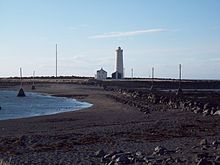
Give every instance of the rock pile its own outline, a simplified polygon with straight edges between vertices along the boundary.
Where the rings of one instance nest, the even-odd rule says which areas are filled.
[[[204,96],[202,97],[198,96],[198,94],[194,93],[189,93],[185,95],[178,96],[173,92],[169,92],[157,91],[152,93],[151,91],[145,91],[126,89],[107,89],[113,91],[117,94],[108,96],[111,97],[117,101],[137,108],[141,111],[148,113],[152,110],[171,110],[176,109],[188,111],[191,111],[195,113],[199,113],[205,115],[203,116],[214,115],[220,115],[220,104],[212,99],[212,93],[206,94],[199,93]],[[219,100],[220,98],[220,94],[219,96],[215,94],[216,95],[213,94],[215,98],[215,100]]]
[[[162,146],[156,146],[154,150],[150,153],[146,153],[138,151],[134,152],[115,151],[107,153],[108,152],[104,152],[104,150],[100,150],[95,153],[95,157],[99,159],[101,164],[110,165],[122,165],[131,164],[146,165],[144,164],[150,165],[183,164],[207,165],[218,165],[220,162],[220,154],[219,150],[220,146],[220,141],[214,141],[210,144],[206,139],[202,139],[194,149],[195,150],[189,150],[185,151],[184,152],[182,148],[177,148],[173,150],[169,150],[166,148]],[[188,153],[189,151],[192,152],[188,155],[192,155],[187,157],[185,153]],[[203,150],[204,147],[207,147],[207,150]],[[209,150],[213,150],[210,153]]]

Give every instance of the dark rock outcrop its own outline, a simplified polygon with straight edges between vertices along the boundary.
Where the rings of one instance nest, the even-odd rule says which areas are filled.
[[[23,88],[20,88],[20,89],[17,95],[19,97],[25,97],[26,96],[24,92]]]

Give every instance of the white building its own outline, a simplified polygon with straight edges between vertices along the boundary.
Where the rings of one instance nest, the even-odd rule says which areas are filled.
[[[105,70],[104,71],[102,67],[100,70],[97,70],[97,74],[95,75],[95,79],[99,80],[103,80],[107,78],[107,72]]]
[[[117,47],[119,48],[116,50],[116,71],[112,74],[112,78],[115,79],[120,79],[124,78],[124,73],[123,69],[124,71],[123,64],[123,49],[122,51],[121,47]]]

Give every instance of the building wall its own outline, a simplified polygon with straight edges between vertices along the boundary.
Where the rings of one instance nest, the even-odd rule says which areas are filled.
[[[103,80],[107,78],[107,72],[103,71],[97,71],[97,73],[95,77],[97,80]]]

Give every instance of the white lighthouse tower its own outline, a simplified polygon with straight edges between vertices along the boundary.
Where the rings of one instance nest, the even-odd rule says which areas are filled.
[[[113,73],[112,76],[113,79],[120,79],[124,78],[124,73],[123,69],[124,71],[123,64],[123,49],[122,51],[121,47],[117,47],[119,48],[116,50],[116,72]]]

